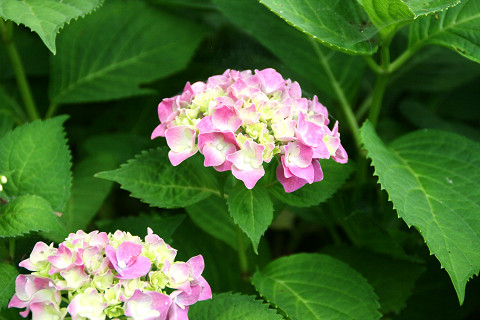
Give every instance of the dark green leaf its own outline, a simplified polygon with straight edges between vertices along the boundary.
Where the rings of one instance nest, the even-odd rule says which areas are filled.
[[[238,227],[234,222],[228,211],[226,201],[218,197],[208,197],[208,198],[191,206],[185,208],[191,220],[204,231],[212,236],[221,240],[236,250],[238,246]],[[243,244],[249,241],[245,235],[241,232]]]
[[[395,140],[389,147],[385,146],[377,135],[371,123],[366,122],[361,130],[361,136],[381,185],[388,193],[400,217],[410,226],[415,226],[422,235],[432,254],[436,255],[442,266],[449,273],[461,304],[464,299],[465,286],[470,277],[478,273],[480,266],[480,220],[478,214],[480,207],[480,171],[475,169],[480,166],[480,145],[464,137],[451,133],[433,130],[425,130],[412,133]]]
[[[443,10],[456,5],[461,1],[459,0],[452,1],[450,0],[411,0],[407,1],[397,0],[391,0],[387,1],[381,0],[358,0],[362,5],[377,28],[382,32],[387,33],[393,30],[404,22],[410,22],[419,17]]]
[[[17,197],[6,204],[0,207],[0,237],[13,237],[22,235],[34,231],[43,231],[52,233],[50,238],[58,239],[65,234],[65,229],[53,211],[49,202],[41,197],[33,195],[23,195]]]
[[[213,319],[218,320],[281,320],[283,318],[273,310],[269,309],[269,305],[262,302],[263,301],[256,300],[254,296],[249,296],[238,294],[226,293],[214,295],[212,300],[202,301],[197,303],[189,309],[189,319],[194,320],[209,320]]]
[[[19,24],[23,24],[39,35],[42,40],[52,53],[56,54],[55,39],[57,34],[64,25],[69,23],[72,19],[76,19],[85,15],[91,12],[100,6],[104,0],[64,0],[60,1],[52,0],[25,0],[21,1],[13,0],[5,0],[0,3],[0,16],[6,20],[11,20]]]
[[[99,154],[94,156],[87,157],[76,164],[73,171],[73,183],[70,197],[66,209],[65,213],[61,218],[70,232],[74,232],[77,230],[85,230],[88,224],[98,211],[111,189],[113,183],[102,179],[94,178],[94,174],[102,170],[111,169],[117,166],[117,161],[111,156]]]
[[[273,261],[262,270],[255,273],[253,279],[253,283],[261,295],[287,313],[288,317],[294,320],[315,319],[379,319],[381,315],[378,311],[379,306],[378,299],[372,288],[362,276],[343,262],[325,255],[315,254],[296,254]]]
[[[63,116],[44,121],[37,120],[31,123],[23,125],[8,133],[0,139],[0,174],[7,176],[8,182],[4,187],[4,196],[11,198],[27,194],[38,195],[49,201],[53,209],[58,212],[63,212],[70,193],[71,181],[71,170],[70,153],[62,124],[67,118]]]
[[[435,44],[445,46],[455,50],[462,55],[480,64],[480,34],[478,30],[480,23],[480,3],[476,0],[464,0],[456,6],[438,14],[438,16],[433,16],[419,19],[411,25],[409,45],[413,50],[427,44]]]
[[[117,230],[127,231],[134,235],[144,237],[147,233],[147,229],[148,227],[152,228],[153,232],[163,238],[167,243],[171,241],[171,236],[179,226],[185,218],[185,215],[160,216],[153,214],[148,215],[142,214],[139,216],[133,217],[117,218],[113,220],[101,220],[96,223],[97,227],[103,231],[108,232],[114,232]]]
[[[15,278],[17,277],[18,273],[17,269],[11,265],[3,263],[0,263],[0,310],[4,309],[8,304],[8,303],[13,296],[15,292]]]
[[[268,191],[279,200],[290,205],[300,207],[308,207],[316,205],[327,200],[339,189],[351,174],[353,170],[352,165],[339,164],[331,160],[326,161],[322,160],[321,165],[324,175],[324,180],[312,184],[308,184],[301,188],[291,193],[285,193],[284,189],[279,183],[275,183]]]
[[[253,189],[248,189],[241,183],[237,183],[232,189],[227,200],[229,212],[235,222],[250,239],[252,243],[255,252],[257,252],[258,246],[261,238],[273,220],[273,204],[267,191],[260,185]]]
[[[205,33],[204,27],[193,22],[150,7],[143,1],[114,1],[106,4],[103,8],[80,23],[68,26],[59,38],[58,45],[58,55],[52,58],[52,78],[50,90],[50,98],[53,105],[64,103],[72,103],[109,100],[150,93],[149,89],[139,87],[140,84],[147,83],[180,70],[186,66]]]
[[[355,1],[350,1],[308,0],[260,0],[260,2],[266,5],[275,13],[300,30],[313,37],[325,45],[337,50],[352,54],[372,54],[377,50],[377,46],[371,41],[377,32],[376,28],[372,26],[370,21],[360,5]]]
[[[172,166],[167,157],[168,152],[168,148],[146,151],[125,163],[117,170],[96,173],[96,177],[114,181],[121,184],[121,188],[130,191],[133,196],[153,206],[164,208],[183,207],[191,205],[204,199],[213,194],[218,194],[214,179],[203,166],[202,160],[198,156],[194,156],[176,167]]]
[[[308,36],[290,26],[255,0],[239,0],[235,1],[223,0],[212,0],[222,12],[234,23],[257,39],[286,65],[313,83],[327,95],[335,98],[334,81],[349,96],[355,92],[365,69],[365,64],[362,58],[345,54],[338,51],[331,50],[319,45],[317,54],[314,47],[315,43],[309,40]],[[328,75],[333,75],[333,79]]]

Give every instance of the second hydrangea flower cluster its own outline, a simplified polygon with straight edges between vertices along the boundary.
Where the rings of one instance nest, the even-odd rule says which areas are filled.
[[[117,231],[112,234],[95,231],[88,234],[82,231],[72,234],[56,248],[40,241],[36,244],[29,258],[22,261],[19,265],[33,272],[27,275],[21,274],[16,278],[16,292],[8,307],[25,308],[20,314],[25,318],[31,311],[33,319],[41,320],[64,319],[68,312],[73,320],[81,319],[101,320],[123,318],[138,320],[188,320],[188,307],[200,300],[210,299],[212,295],[209,285],[201,275],[204,268],[204,261],[201,255],[193,257],[186,262],[174,262],[177,251],[165,242],[149,228],[144,242],[138,237],[126,232]]]
[[[338,122],[330,129],[327,109],[318,100],[315,95],[311,101],[301,97],[301,89],[299,83],[283,79],[282,75],[270,68],[253,73],[249,70],[244,71],[228,70],[223,74],[210,77],[206,82],[187,83],[182,94],[163,100],[158,107],[158,114],[161,124],[152,132],[152,139],[160,136],[165,137],[170,150],[169,158],[174,167],[198,151],[205,156],[204,166],[213,166],[217,171],[231,170],[234,176],[243,181],[247,188],[252,189],[265,172],[263,162],[269,163],[277,154],[281,160],[276,173],[286,192],[292,192],[308,183],[312,183],[323,179],[323,173],[318,160],[331,158],[340,163],[347,163],[348,157],[340,142],[340,135],[338,131]]]

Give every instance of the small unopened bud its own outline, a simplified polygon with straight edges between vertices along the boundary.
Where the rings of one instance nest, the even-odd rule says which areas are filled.
[[[0,176],[0,183],[2,184],[6,184],[7,183],[7,179],[6,176]]]

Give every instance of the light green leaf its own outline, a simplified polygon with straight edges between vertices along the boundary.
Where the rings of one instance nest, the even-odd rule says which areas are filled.
[[[452,1],[450,0],[411,0],[407,1],[397,0],[391,0],[387,1],[381,0],[357,0],[365,9],[375,26],[383,33],[388,33],[395,30],[395,28],[400,26],[404,23],[410,22],[419,17],[443,10],[456,5],[461,1],[459,0]]]
[[[412,294],[416,281],[426,269],[423,265],[409,261],[394,259],[390,257],[373,253],[366,250],[350,247],[345,247],[333,246],[321,251],[346,263],[364,276],[372,286],[379,297],[381,307],[380,311],[384,315],[391,313],[397,314],[407,305],[407,301]]]
[[[253,189],[248,189],[241,183],[237,183],[232,189],[227,200],[229,212],[235,222],[247,235],[250,239],[252,243],[254,251],[257,253],[258,246],[261,238],[273,220],[273,205],[268,193],[263,186],[259,185]]]
[[[5,0],[0,3],[0,16],[6,20],[11,20],[19,24],[23,24],[39,35],[42,40],[52,53],[56,53],[55,39],[57,34],[64,25],[69,23],[72,19],[76,19],[85,15],[91,12],[103,4],[103,0],[64,0],[60,1],[54,0],[25,0],[21,1],[13,0]]]
[[[15,292],[15,278],[17,277],[18,273],[17,269],[13,266],[5,263],[0,263],[0,310],[4,309],[8,304],[8,303],[13,296]]]
[[[4,185],[2,196],[8,199],[27,194],[38,195],[47,200],[55,211],[63,212],[70,193],[71,181],[71,169],[70,154],[62,125],[67,117],[63,116],[44,121],[37,120],[19,127],[3,136],[0,140],[0,173],[8,177],[8,183]]]
[[[65,233],[65,228],[59,221],[58,217],[55,215],[49,202],[41,197],[33,195],[22,195],[10,201],[6,204],[0,207],[0,237],[13,237],[22,235],[32,231],[43,231],[53,233],[50,237],[57,238]]]
[[[294,206],[301,207],[308,207],[316,205],[327,200],[339,189],[351,174],[353,171],[353,167],[348,164],[339,164],[332,160],[323,160],[320,162],[324,176],[324,180],[311,184],[307,184],[301,188],[291,193],[285,193],[283,186],[279,183],[275,183],[268,191],[276,198],[284,203]]]
[[[400,217],[410,226],[415,226],[420,232],[429,248],[449,274],[457,293],[460,303],[463,303],[466,281],[480,270],[480,219],[478,215],[480,208],[480,171],[475,169],[480,167],[480,145],[464,137],[451,133],[433,130],[427,130],[411,133],[396,140],[387,147],[376,134],[371,122],[366,122],[361,130],[361,137],[382,187],[386,190]]]
[[[143,152],[135,158],[122,165],[119,169],[97,173],[96,177],[114,181],[121,184],[121,188],[131,192],[131,195],[153,206],[164,208],[183,207],[189,206],[206,198],[213,194],[219,194],[216,188],[212,175],[209,174],[202,161],[198,155],[186,160],[176,167],[172,166],[167,157],[168,152],[167,148],[160,148]]]
[[[228,211],[226,201],[218,197],[208,197],[208,198],[191,206],[185,208],[191,220],[204,231],[212,236],[221,240],[236,250],[238,245],[238,227],[234,222]],[[249,241],[246,236],[242,233],[242,241],[245,243]]]
[[[292,320],[317,319],[357,319],[362,320],[379,319],[381,315],[378,311],[379,306],[378,299],[372,288],[360,274],[342,262],[326,255],[314,254],[296,254],[273,261],[262,270],[255,273],[253,279],[253,283],[262,296],[282,309]]]
[[[445,46],[456,51],[465,57],[480,64],[480,32],[478,32],[480,21],[480,2],[476,0],[465,0],[456,6],[438,14],[438,16],[427,17],[422,19],[419,19],[411,25],[410,29],[409,44],[410,50],[415,50],[427,44],[433,44]]]
[[[269,305],[262,302],[263,301],[256,300],[254,296],[250,296],[238,294],[226,293],[222,293],[213,296],[212,300],[202,301],[197,303],[189,308],[189,319],[194,320],[209,320],[213,319],[218,320],[280,320],[284,318],[275,312],[275,310],[269,309]]]
[[[315,51],[314,47],[308,36],[292,27],[255,0],[239,0],[235,1],[225,0],[213,0],[220,10],[226,16],[241,29],[247,32],[279,58],[283,63],[302,76],[309,80],[327,95],[336,98],[334,85],[342,88],[347,96],[352,96],[361,81],[365,68],[364,60],[360,57],[348,55],[319,45],[319,56]]]
[[[259,0],[265,5],[290,24],[327,46],[351,54],[373,54],[378,48],[373,39],[378,30],[372,25],[367,15],[359,4],[355,1],[303,0]]]
[[[143,1],[113,1],[107,3],[103,8],[80,23],[68,26],[61,35],[58,42],[58,55],[52,58],[52,75],[49,95],[52,104],[103,101],[150,93],[151,89],[139,88],[140,85],[171,74],[185,67],[205,34],[205,28],[192,21],[149,6]]]

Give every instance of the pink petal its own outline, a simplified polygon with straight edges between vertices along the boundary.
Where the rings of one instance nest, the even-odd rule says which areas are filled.
[[[340,144],[334,156],[331,157],[337,162],[343,164],[348,162],[348,155],[342,145]]]
[[[231,170],[233,175],[238,179],[243,181],[245,185],[248,189],[253,189],[253,188],[259,179],[264,176],[265,172],[263,166],[255,169],[244,170],[240,170],[234,165],[232,165]]]
[[[318,160],[313,160],[312,163],[314,170],[314,181],[312,182],[317,182],[323,180],[324,177],[323,172],[321,168],[320,164]]]
[[[196,127],[200,134],[205,133],[211,132],[213,131],[217,131],[214,126],[212,122],[212,116],[205,116],[207,117],[203,117],[196,125]]]
[[[151,138],[152,140],[158,137],[164,137],[165,135],[165,129],[164,124],[159,124],[154,130],[151,135]]]
[[[212,115],[212,122],[215,128],[221,131],[228,131],[235,132],[242,124],[242,120],[237,117],[236,113],[227,106],[223,106],[215,110],[215,111]]]
[[[122,279],[133,279],[138,278],[144,276],[150,271],[151,267],[151,261],[147,258],[143,256],[138,256],[133,264],[132,264],[127,268],[121,271],[117,277],[117,278]]]
[[[271,68],[268,68],[260,71],[256,70],[255,69],[255,73],[258,77],[262,86],[262,91],[267,94],[270,94],[285,87],[285,81],[280,73]]]
[[[190,271],[195,280],[196,279],[201,276],[205,266],[203,257],[202,255],[198,255],[191,258],[187,261],[187,263],[190,267]]]
[[[294,191],[304,186],[307,182],[306,180],[293,176],[289,178],[286,178],[283,173],[284,172],[283,167],[281,164],[277,167],[276,174],[279,181],[283,186],[286,193],[289,193]]]

